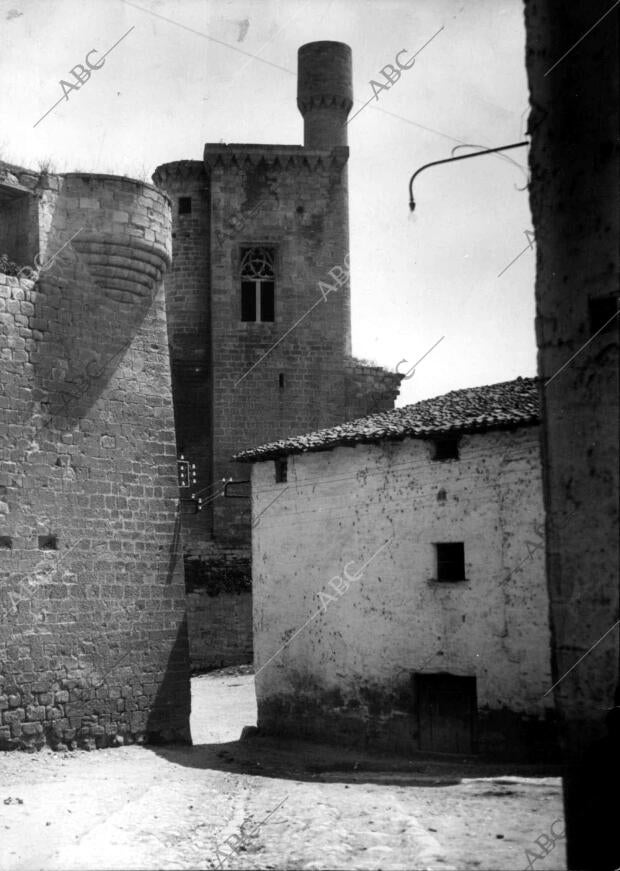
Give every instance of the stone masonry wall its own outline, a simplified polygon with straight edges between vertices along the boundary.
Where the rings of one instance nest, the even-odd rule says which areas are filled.
[[[620,152],[618,146],[620,90],[620,10],[603,0],[581,3],[563,3],[558,0],[529,0],[525,3],[526,57],[530,96],[530,199],[537,250],[536,284],[538,371],[546,385],[543,391],[543,448],[547,526],[548,589],[553,633],[552,663],[565,766],[563,779],[568,868],[617,868],[620,862],[615,819],[617,775],[608,761],[618,742],[618,727],[605,722],[607,709],[620,705],[619,660],[620,645],[619,614],[620,542],[619,538],[620,350],[619,284],[620,274]],[[609,753],[605,759],[601,742],[608,741]]]
[[[170,258],[170,215],[167,200],[151,186],[118,177],[72,174],[46,178],[38,192],[40,250],[45,261],[79,230],[54,267],[33,282],[0,275],[0,354],[3,365],[0,442],[0,746],[4,748],[49,745],[90,747],[145,740],[189,740],[189,676],[182,562],[180,558],[176,458],[162,277]]]
[[[288,456],[288,484],[274,484],[272,461],[253,464],[254,513],[264,512],[254,534],[254,638],[259,727],[267,733],[307,736],[408,752],[419,748],[418,716],[411,675],[443,672],[477,678],[479,746],[482,751],[515,756],[541,754],[553,747],[552,699],[543,695],[551,685],[548,612],[545,584],[542,490],[538,427],[462,436],[459,460],[431,462],[431,443],[417,439],[337,448],[331,451]],[[434,542],[464,541],[466,582],[436,582]],[[346,571],[356,579],[340,597],[328,584]],[[320,592],[333,594],[335,600],[321,599]]]
[[[205,156],[211,182],[212,212],[212,259],[211,294],[214,402],[213,423],[214,478],[247,479],[247,469],[229,459],[239,449],[338,422],[343,414],[345,354],[350,353],[350,297],[348,283],[322,299],[319,280],[331,283],[329,269],[343,267],[348,251],[348,203],[346,165],[349,150],[343,146],[330,152],[310,152],[300,147],[206,145]],[[241,322],[240,253],[243,247],[260,244],[273,247],[276,254],[275,322],[271,323]],[[214,536],[223,542],[249,541],[249,503],[221,498],[213,502]],[[218,245],[217,230],[230,230],[229,215],[237,213],[249,216],[240,229],[226,234]],[[302,317],[301,321],[276,348],[273,344]],[[267,357],[257,364],[260,356],[269,350]]]
[[[173,395],[178,452],[196,467],[196,486],[182,490],[184,540],[186,551],[191,554],[203,551],[211,537],[211,508],[209,500],[212,480],[212,407],[211,339],[209,279],[210,249],[209,243],[210,205],[208,179],[203,162],[187,160],[161,166],[154,175],[155,182],[170,196],[173,227],[172,236],[172,265],[166,276],[166,303],[171,360]],[[198,502],[191,497],[197,493],[205,497],[203,510],[198,511]],[[181,212],[182,200],[189,200],[189,211]]]
[[[233,594],[222,593],[216,596],[211,596],[203,589],[188,594],[188,630],[191,667],[193,672],[206,671],[232,665],[246,664],[253,662],[252,625],[252,597],[250,591]]]
[[[387,371],[381,367],[368,364],[354,358],[347,364],[346,395],[345,404],[346,412],[343,418],[349,420],[375,413],[392,410],[399,393],[400,385],[404,375]]]
[[[528,66],[532,111],[530,118],[532,184],[530,198],[537,242],[536,318],[539,371],[548,382],[543,392],[547,505],[555,520],[549,531],[549,585],[555,642],[554,668],[559,678],[618,620],[620,567],[618,449],[620,442],[619,408],[620,378],[620,317],[612,318],[618,309],[620,208],[618,193],[620,160],[617,143],[620,81],[618,59],[618,12],[588,37],[584,50],[546,76],[547,67],[592,23],[609,8],[599,1],[585,7],[546,2],[526,4],[528,35]],[[612,632],[557,688],[556,699],[561,716],[577,744],[604,734],[602,711],[612,704],[618,683],[619,632]],[[596,318],[591,307],[605,304]],[[596,331],[610,318],[606,328],[594,338]]]

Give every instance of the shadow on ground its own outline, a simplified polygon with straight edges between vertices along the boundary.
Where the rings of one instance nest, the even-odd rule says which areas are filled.
[[[374,754],[354,749],[289,739],[254,736],[248,739],[221,743],[202,744],[189,747],[179,745],[151,746],[151,750],[172,764],[201,769],[215,770],[233,774],[241,774],[306,782],[369,783],[384,785],[437,787],[456,785],[464,779],[494,778],[494,784],[490,794],[509,794],[515,778],[561,777],[560,765],[554,764],[532,764],[485,761],[474,757],[424,755],[408,758]],[[502,784],[501,777],[511,778]]]

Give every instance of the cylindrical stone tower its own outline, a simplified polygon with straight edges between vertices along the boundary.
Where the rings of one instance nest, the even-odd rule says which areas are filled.
[[[163,278],[171,253],[171,213],[168,198],[147,183],[102,173],[38,174],[20,170],[6,195],[25,203],[10,216],[23,219],[18,233],[40,247],[35,279],[0,274],[0,298],[6,299],[0,329],[3,364],[0,413],[0,665],[2,694],[11,698],[11,710],[2,710],[0,750],[37,748],[46,743],[56,749],[104,747],[144,739],[189,741],[189,678],[183,571],[177,555],[179,531],[176,453]]]
[[[209,182],[203,161],[183,160],[160,165],[152,176],[156,185],[165,190],[172,202],[172,266],[166,278],[166,302],[178,453],[196,466],[196,486],[183,492],[183,498],[189,498],[192,491],[203,491],[211,483],[212,443],[212,391],[210,295],[210,267],[211,251],[209,243],[211,203],[209,192]],[[187,539],[204,543],[209,534],[210,510],[192,513],[197,506],[188,501],[185,506],[184,527]]]
[[[332,41],[320,41],[302,45],[298,51],[298,86],[297,105],[304,119],[304,146],[309,149],[331,150],[334,146],[347,146],[347,132],[346,121],[353,104],[351,48],[346,44]]]

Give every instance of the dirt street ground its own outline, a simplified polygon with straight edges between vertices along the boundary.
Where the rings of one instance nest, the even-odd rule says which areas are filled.
[[[549,849],[551,825],[558,834],[563,830],[560,781],[556,771],[531,767],[473,764],[465,761],[397,760],[300,742],[280,743],[259,736],[238,742],[242,726],[255,723],[253,677],[243,668],[193,678],[192,747],[132,747],[76,753],[0,754],[0,869],[205,869],[216,868],[267,869],[565,869],[564,840]],[[534,842],[541,836],[548,854]]]

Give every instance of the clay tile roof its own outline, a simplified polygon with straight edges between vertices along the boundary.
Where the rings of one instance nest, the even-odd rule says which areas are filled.
[[[518,378],[512,381],[458,390],[410,405],[346,422],[340,425],[276,441],[237,453],[232,459],[243,462],[263,461],[290,454],[329,450],[339,446],[402,439],[406,437],[421,438],[453,433],[475,432],[537,424],[540,420],[540,411],[537,378]]]

